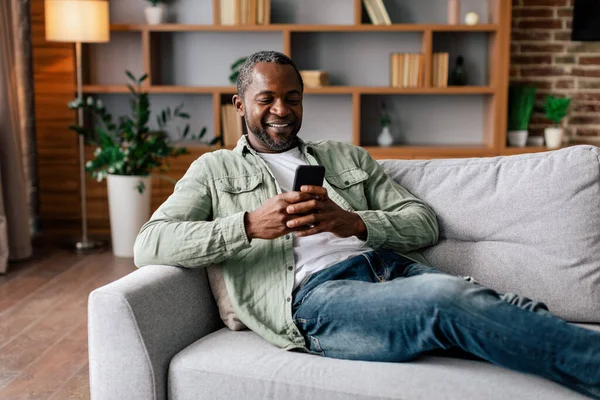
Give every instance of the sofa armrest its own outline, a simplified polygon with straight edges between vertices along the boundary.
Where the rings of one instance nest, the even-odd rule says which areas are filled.
[[[90,294],[88,304],[88,336],[91,398],[104,400],[167,399],[167,388],[168,368],[172,357],[193,342],[223,326],[208,283],[205,269],[186,269],[168,266],[153,265],[144,267],[112,283],[95,290]]]

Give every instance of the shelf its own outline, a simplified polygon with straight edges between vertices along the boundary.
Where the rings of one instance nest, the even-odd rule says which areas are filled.
[[[385,94],[392,95],[396,94],[400,95],[407,94],[454,95],[485,94],[494,94],[494,87],[478,86],[451,87],[441,88],[401,88],[379,87],[349,86],[329,86],[318,88],[305,88],[305,94],[352,94],[375,95]],[[221,86],[209,87],[156,85],[145,88],[148,93],[179,94],[210,94],[214,93],[231,94],[236,94],[236,86]],[[129,93],[128,87],[122,85],[83,85],[83,93],[94,93],[116,94]]]
[[[472,26],[466,25],[432,24],[403,24],[381,25],[364,24],[356,25],[312,25],[290,24],[248,25],[212,25],[206,24],[202,25],[190,24],[163,24],[157,25],[135,24],[114,24],[110,26],[112,31],[139,31],[162,32],[196,32],[200,31],[215,32],[282,32],[286,31],[293,32],[408,32],[422,32],[426,31],[441,32],[494,32],[498,31],[498,24],[480,24]]]

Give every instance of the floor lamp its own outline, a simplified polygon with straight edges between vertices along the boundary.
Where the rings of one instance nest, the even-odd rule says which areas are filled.
[[[77,97],[83,99],[82,86],[82,43],[95,43],[108,42],[110,37],[109,10],[108,1],[100,0],[45,0],[45,32],[47,41],[68,42],[75,43],[76,53],[77,91]],[[86,194],[85,171],[84,135],[79,134],[79,147],[80,187],[82,219],[82,236],[75,246],[78,251],[90,250],[102,246],[99,242],[88,240]],[[80,107],[78,111],[78,125],[83,127],[83,111]]]

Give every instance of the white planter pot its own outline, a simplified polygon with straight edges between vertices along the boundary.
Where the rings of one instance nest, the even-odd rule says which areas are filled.
[[[149,220],[150,216],[151,184],[151,177],[110,175],[109,173],[107,181],[112,247],[114,255],[120,257],[133,257],[133,246],[136,238],[143,224]],[[141,181],[145,187],[143,193],[139,194],[138,187]]]
[[[377,144],[378,142],[379,146],[386,147],[391,146],[393,142],[393,138],[390,132],[389,127],[385,127],[384,126],[380,134],[377,139]]]
[[[562,146],[563,140],[564,132],[563,128],[546,128],[544,131],[544,135],[547,148],[558,148]]]
[[[508,142],[509,146],[514,147],[525,147],[527,142],[528,132],[527,130],[517,130],[515,131],[508,131]]]
[[[144,10],[147,22],[150,25],[157,25],[163,23],[165,11],[163,5],[154,6],[146,7]]]

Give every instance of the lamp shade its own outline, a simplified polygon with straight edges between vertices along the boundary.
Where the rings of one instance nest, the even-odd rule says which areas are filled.
[[[110,37],[109,10],[109,5],[107,1],[95,0],[45,0],[45,16],[46,40],[50,41],[91,43],[98,42],[108,42]]]

